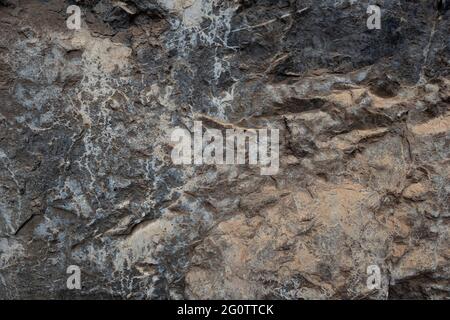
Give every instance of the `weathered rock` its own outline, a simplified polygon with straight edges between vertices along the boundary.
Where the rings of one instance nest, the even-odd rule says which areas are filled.
[[[267,1],[235,0],[32,1],[0,0],[0,299],[14,298],[221,299],[326,299],[391,298],[448,299],[450,295],[450,109],[450,21],[447,1],[375,1],[382,9],[382,30],[366,29],[368,0],[287,0]],[[191,129],[196,119],[209,128],[271,128],[280,130],[280,171],[274,176],[262,176],[258,167],[244,165],[173,165],[170,132],[177,127]],[[68,30],[66,8],[75,3],[83,10],[81,30]],[[68,290],[66,269],[72,264],[81,267],[82,290]],[[367,267],[373,265],[381,269],[381,289],[367,287]]]

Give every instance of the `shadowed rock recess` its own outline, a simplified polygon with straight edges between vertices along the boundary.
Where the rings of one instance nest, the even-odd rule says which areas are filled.
[[[0,299],[372,299],[450,299],[450,13],[447,2],[430,0],[144,0],[122,1],[98,0],[0,0]],[[173,165],[170,133],[177,127],[192,130],[194,121],[201,121],[206,128],[263,128],[280,129],[280,168],[277,175],[262,176],[257,165]],[[66,7],[76,4],[81,8],[81,30],[68,30]],[[67,288],[67,269],[71,264],[81,268],[81,290]],[[381,30],[367,29],[368,5],[381,7]],[[374,289],[367,285],[367,267],[373,265],[380,267],[381,287]]]

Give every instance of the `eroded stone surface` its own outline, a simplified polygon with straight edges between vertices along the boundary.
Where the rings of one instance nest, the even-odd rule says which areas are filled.
[[[255,1],[241,0],[78,0],[82,13],[82,30],[75,31],[66,29],[66,8],[75,1],[39,1],[1,0],[0,13],[0,298],[110,298],[127,299],[231,298],[235,299],[276,298],[288,299],[407,298],[437,299],[450,298],[449,199],[450,88],[449,11],[434,6],[434,1],[376,1],[382,8],[382,30],[366,30],[368,1],[300,0]],[[261,176],[256,166],[173,166],[169,133],[176,127],[192,128],[194,119],[211,128],[275,128],[280,130],[280,172],[273,176]],[[82,271],[82,290],[67,290],[67,266],[78,265]],[[379,265],[382,277],[380,291],[366,288],[367,266]]]

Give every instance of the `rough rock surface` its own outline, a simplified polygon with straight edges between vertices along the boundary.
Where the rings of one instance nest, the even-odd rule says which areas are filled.
[[[433,0],[136,0],[124,1],[0,0],[0,299],[48,298],[179,299],[183,298],[286,299],[441,299],[450,298],[450,36],[450,10]],[[275,128],[280,130],[280,169],[277,175],[263,177],[255,166],[184,166],[172,164],[170,134],[175,127],[192,128],[194,119],[211,128]],[[367,5],[376,4],[382,8],[382,30],[367,30]],[[75,3],[82,9],[82,30],[68,30],[66,8]],[[78,265],[82,272],[82,290],[69,290],[66,286],[68,265]],[[366,287],[368,265],[378,265],[381,270],[381,290]]]

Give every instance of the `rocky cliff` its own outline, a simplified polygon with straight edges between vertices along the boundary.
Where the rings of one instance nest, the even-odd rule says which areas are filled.
[[[115,1],[109,0],[0,0],[0,299],[96,298],[104,299],[445,299],[450,297],[450,36],[450,13],[447,1],[421,0],[147,0]],[[206,129],[279,129],[279,171],[273,175],[261,175],[257,165],[174,165],[170,133],[177,126],[191,131],[194,121],[201,121]],[[81,269],[81,290],[67,288],[67,268],[73,264]],[[381,7],[381,29],[369,29],[367,25],[369,4]],[[70,30],[67,25],[69,5],[81,8],[81,29]],[[367,284],[369,266],[379,267],[380,285],[374,289]]]

